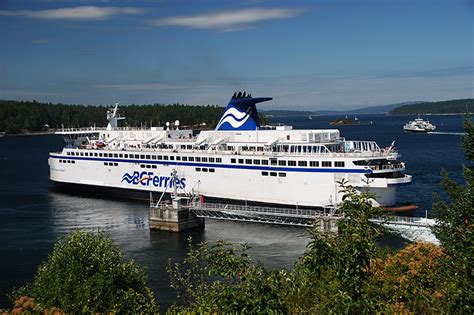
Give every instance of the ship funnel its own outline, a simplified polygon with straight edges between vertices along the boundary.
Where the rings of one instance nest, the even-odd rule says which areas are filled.
[[[215,130],[256,130],[260,125],[258,114],[255,103],[265,102],[273,99],[269,97],[252,98],[250,94],[239,92],[234,93],[225,110]]]

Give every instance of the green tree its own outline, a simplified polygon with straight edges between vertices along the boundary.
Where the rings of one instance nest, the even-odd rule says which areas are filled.
[[[219,241],[211,246],[206,243],[200,243],[195,249],[190,243],[190,248],[186,258],[182,263],[170,264],[167,269],[170,275],[171,287],[177,291],[181,303],[173,306],[170,312],[197,313],[284,313],[288,312],[284,304],[280,294],[283,290],[283,280],[289,272],[285,270],[268,270],[261,264],[252,264],[247,253],[248,245],[233,246],[223,241]]]
[[[309,288],[313,289],[313,294],[306,292],[302,295],[314,299],[313,303],[298,298],[300,292],[296,291],[290,299],[297,302],[295,307],[298,311],[311,312],[323,312],[328,309],[338,312],[349,313],[367,312],[377,307],[369,298],[366,288],[370,273],[371,260],[377,257],[378,253],[376,241],[382,232],[381,227],[372,223],[369,219],[381,213],[380,209],[372,207],[370,200],[374,197],[367,192],[357,192],[352,186],[347,186],[342,181],[341,186],[344,193],[343,202],[340,209],[343,216],[337,223],[338,232],[334,234],[324,233],[315,228],[311,232],[311,240],[301,262],[297,264],[295,271],[303,277],[296,281],[303,281],[309,284]]]
[[[433,211],[437,219],[437,225],[433,228],[433,232],[440,241],[442,246],[448,254],[452,272],[452,280],[458,284],[449,292],[451,299],[450,305],[451,312],[462,313],[474,313],[474,172],[472,168],[463,165],[463,176],[465,180],[465,185],[461,184],[449,178],[447,172],[443,170],[442,173],[443,178],[441,184],[447,195],[446,199],[437,196],[433,205]],[[473,124],[470,118],[466,118],[464,126],[466,134],[462,140],[462,146],[465,150],[466,156],[471,162],[474,161],[474,131]]]
[[[57,307],[68,313],[95,313],[99,312],[126,313],[156,313],[157,309],[153,295],[146,283],[146,274],[143,268],[139,267],[134,261],[125,262],[122,253],[103,232],[92,233],[77,231],[73,231],[65,238],[58,241],[55,245],[53,253],[39,267],[32,283],[13,293],[12,297],[15,301],[20,295],[33,297],[43,310]]]

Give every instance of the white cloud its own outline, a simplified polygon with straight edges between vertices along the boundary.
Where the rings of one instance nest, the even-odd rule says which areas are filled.
[[[230,11],[223,11],[191,16],[177,16],[149,21],[152,25],[161,26],[176,26],[201,29],[212,29],[222,31],[236,31],[249,28],[255,23],[267,20],[286,19],[294,17],[303,13],[303,9],[289,8],[253,8],[249,9],[246,9]]]
[[[162,90],[177,89],[181,89],[188,88],[187,86],[181,85],[174,85],[159,83],[141,83],[137,84],[103,84],[95,85],[96,88],[102,88],[122,90],[133,91],[147,91]]]
[[[145,13],[142,9],[130,7],[107,7],[85,6],[78,6],[80,7],[63,8],[44,10],[0,10],[0,16],[16,16],[43,19],[58,19],[81,20],[104,20],[119,15],[125,15],[127,14],[132,15]]]

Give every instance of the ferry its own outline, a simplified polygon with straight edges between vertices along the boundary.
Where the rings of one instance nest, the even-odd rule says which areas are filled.
[[[431,123],[427,120],[423,120],[423,119],[419,117],[414,120],[415,121],[410,121],[403,126],[404,131],[417,132],[431,132],[435,130],[436,126]]]
[[[62,129],[56,132],[64,138],[66,146],[59,152],[49,153],[50,178],[55,184],[78,188],[90,187],[93,191],[114,192],[124,196],[147,198],[150,192],[166,193],[174,191],[184,194],[201,196],[205,198],[262,204],[323,208],[335,207],[343,201],[340,182],[344,181],[359,191],[369,190],[375,197],[373,205],[383,207],[396,205],[396,187],[411,183],[412,176],[405,174],[405,164],[398,160],[399,155],[393,143],[383,149],[373,141],[346,140],[337,129],[294,129],[290,126],[261,126],[255,104],[271,100],[271,97],[253,97],[249,94],[238,92],[233,95],[215,129],[201,131],[197,134],[190,129],[181,129],[178,121],[166,123],[166,127],[137,128],[119,127],[117,122],[125,118],[118,115],[118,104],[107,112],[108,126],[103,128]]]

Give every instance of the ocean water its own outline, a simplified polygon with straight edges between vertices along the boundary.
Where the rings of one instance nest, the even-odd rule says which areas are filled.
[[[180,233],[148,231],[148,205],[143,202],[118,200],[109,196],[93,197],[57,192],[49,180],[48,153],[62,149],[63,143],[59,136],[43,136],[0,137],[0,308],[10,306],[6,295],[14,287],[18,287],[32,280],[38,264],[46,259],[58,239],[66,235],[71,229],[105,230],[122,250],[127,259],[134,259],[148,270],[149,283],[162,307],[166,308],[174,298],[165,269],[169,259],[176,261],[184,258],[190,235],[196,241],[214,242],[221,239],[236,243],[248,243],[252,246],[250,253],[255,260],[261,261],[270,268],[280,267],[291,268],[298,257],[303,253],[308,242],[308,236],[305,229],[300,228],[259,224],[206,220],[206,230]],[[440,169],[445,168],[454,179],[461,180],[461,166],[464,160],[463,153],[459,146],[460,136],[454,134],[462,132],[462,116],[435,116],[429,117],[438,127],[439,134],[412,134],[403,132],[402,125],[414,116],[397,116],[371,115],[358,117],[361,122],[373,121],[373,125],[340,126],[341,134],[348,139],[377,141],[381,147],[387,146],[394,140],[407,166],[407,173],[414,175],[412,185],[401,187],[399,191],[399,200],[412,202],[420,206],[415,215],[424,216],[431,208],[432,192],[439,192]],[[287,123],[299,128],[330,128],[328,122],[336,117],[314,115],[312,121],[305,117],[289,117],[271,118],[273,123]]]

